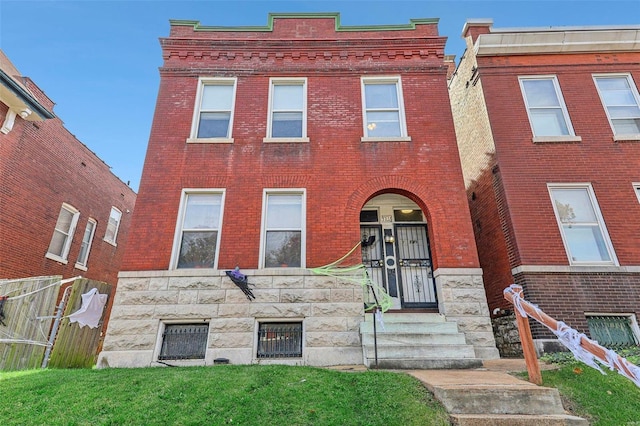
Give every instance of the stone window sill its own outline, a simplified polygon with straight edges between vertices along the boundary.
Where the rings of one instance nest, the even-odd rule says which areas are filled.
[[[541,136],[539,137],[533,137],[533,143],[570,143],[581,142],[582,138],[579,136]]]

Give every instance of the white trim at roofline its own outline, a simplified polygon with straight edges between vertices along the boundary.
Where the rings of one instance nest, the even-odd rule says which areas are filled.
[[[524,28],[495,30],[491,28],[491,33],[479,35],[474,47],[477,56],[524,54],[572,53],[587,52],[640,52],[640,26],[623,26],[619,27],[574,27]]]

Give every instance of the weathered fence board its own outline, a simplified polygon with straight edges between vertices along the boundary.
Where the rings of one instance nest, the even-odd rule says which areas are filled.
[[[18,370],[39,368],[45,351],[58,295],[61,276],[49,276],[45,277],[38,277],[0,281],[0,296],[9,296],[4,305],[4,325],[0,324],[0,370]]]
[[[97,357],[97,350],[101,335],[102,325],[104,318],[104,310],[99,326],[93,329],[86,326],[81,328],[78,323],[70,323],[68,316],[82,307],[82,295],[93,288],[97,289],[99,293],[106,294],[111,298],[111,286],[107,283],[86,279],[79,279],[74,282],[64,313],[48,364],[49,368],[79,368],[90,367],[94,365]]]

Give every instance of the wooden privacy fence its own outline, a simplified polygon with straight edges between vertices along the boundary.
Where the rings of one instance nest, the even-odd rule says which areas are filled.
[[[74,278],[62,281],[60,276],[49,276],[0,281],[0,295],[4,317],[0,325],[0,371],[31,369],[47,366],[62,368],[89,367],[95,364],[106,308],[102,312],[102,316],[97,328],[81,327],[76,323],[70,323],[68,316],[82,307],[82,295],[95,287],[99,293],[111,296],[111,286],[105,283],[86,279]],[[61,285],[72,281],[69,295],[65,305]],[[58,299],[62,299],[58,307],[65,310],[56,314],[56,304]]]
[[[96,360],[106,308],[103,310],[101,319],[97,328],[91,328],[87,326],[81,327],[76,323],[71,323],[68,316],[82,307],[82,295],[95,287],[99,293],[111,296],[111,286],[107,283],[86,279],[79,279],[74,282],[58,331],[48,364],[52,368],[84,368],[93,366]]]
[[[12,280],[0,281],[0,296],[6,297],[3,307],[4,315],[3,325],[0,322],[0,370],[17,370],[39,368],[46,348],[53,319],[50,315],[54,312],[58,295],[61,276],[47,276]]]
[[[526,301],[522,296],[523,287],[513,284],[504,290],[504,297],[515,306],[518,329],[520,336],[530,381],[538,385],[542,384],[542,378],[529,326],[528,317],[531,317],[551,330],[562,344],[568,348],[578,360],[579,360],[605,374],[596,361],[626,377],[640,387],[640,368],[618,355],[612,350],[603,347],[583,334],[579,333],[562,322],[556,320],[543,312],[536,306]]]

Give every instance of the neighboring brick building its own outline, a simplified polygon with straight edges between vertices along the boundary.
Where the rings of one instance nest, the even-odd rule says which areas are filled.
[[[467,49],[450,82],[450,94],[463,170],[490,310],[495,318],[511,307],[503,297],[503,290],[514,282],[523,285],[526,297],[550,315],[606,344],[634,344],[639,338],[636,317],[640,312],[640,101],[638,93],[640,78],[640,27],[580,27],[493,29],[490,20],[466,22],[462,35],[467,39]],[[532,325],[539,350],[545,350],[554,336],[541,326]]]
[[[191,357],[195,363],[212,364],[215,358],[228,358],[232,363],[281,362],[314,365],[373,363],[373,351],[363,308],[363,287],[346,279],[314,275],[306,268],[320,267],[341,258],[363,239],[366,243],[350,259],[355,263],[362,256],[374,282],[387,287],[395,313],[384,316],[388,334],[395,321],[422,323],[394,340],[382,333],[378,336],[380,364],[391,366],[470,366],[497,357],[466,200],[448,97],[444,53],[445,38],[438,35],[436,19],[413,20],[407,25],[368,27],[343,27],[337,14],[275,14],[266,27],[205,27],[194,21],[171,21],[170,37],[161,39],[164,63],[160,70],[161,81],[133,227],[99,366],[144,366]],[[237,266],[247,276],[256,300],[250,301],[224,274]],[[170,348],[183,331],[192,335],[197,347],[189,350]],[[286,348],[268,348],[286,342]]]
[[[54,103],[27,77],[22,77],[4,53],[0,51],[0,184],[0,280],[38,276],[60,275],[64,278],[79,276],[106,282],[115,286],[123,255],[123,249],[136,199],[136,193],[111,173],[110,167],[71,134],[53,112]]]

